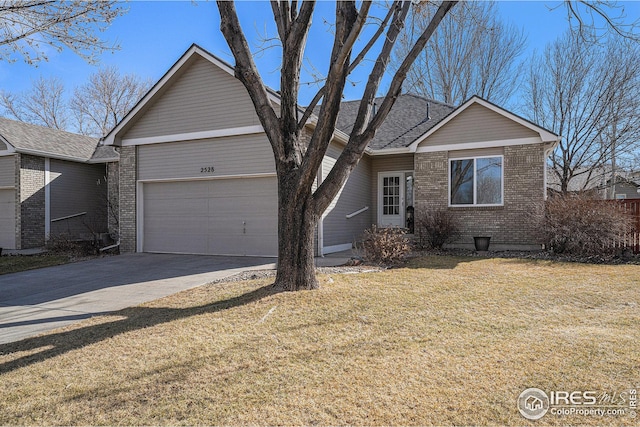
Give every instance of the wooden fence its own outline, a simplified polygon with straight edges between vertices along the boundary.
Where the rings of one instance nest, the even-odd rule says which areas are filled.
[[[640,253],[640,199],[622,199],[620,200],[607,200],[603,202],[614,204],[620,208],[624,212],[628,213],[632,218],[631,226],[628,232],[621,236],[617,241],[613,243],[614,247],[621,248],[629,248],[635,253]]]

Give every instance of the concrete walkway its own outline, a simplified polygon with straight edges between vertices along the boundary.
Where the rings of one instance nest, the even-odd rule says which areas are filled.
[[[0,344],[16,341],[95,316],[137,305],[249,270],[275,268],[275,258],[151,254],[139,253],[115,256],[5,275],[0,275]],[[351,256],[351,250],[316,259],[316,266],[333,266],[345,264]]]

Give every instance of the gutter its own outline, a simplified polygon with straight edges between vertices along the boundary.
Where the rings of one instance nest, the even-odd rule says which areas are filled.
[[[45,157],[59,160],[63,160],[84,163],[89,163],[91,159],[89,158],[82,158],[51,153],[37,150],[25,149],[16,149],[16,153],[23,154],[32,155],[41,157]]]

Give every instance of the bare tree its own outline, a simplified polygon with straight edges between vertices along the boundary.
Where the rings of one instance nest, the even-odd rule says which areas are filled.
[[[86,135],[101,136],[105,135],[115,126],[144,95],[152,87],[149,79],[145,80],[134,74],[121,74],[117,67],[113,66],[100,69],[91,75],[87,83],[76,88],[70,102],[70,108],[74,115],[78,132]]]
[[[282,49],[280,112],[276,112],[255,64],[232,2],[217,1],[221,17],[221,30],[235,58],[235,75],[246,87],[274,152],[278,185],[278,264],[276,286],[286,290],[311,289],[319,287],[315,274],[313,242],[315,229],[318,219],[328,206],[358,163],[371,139],[386,117],[399,94],[408,69],[433,33],[442,19],[456,2],[443,1],[432,20],[393,77],[386,96],[376,112],[372,111],[375,97],[389,61],[393,49],[411,6],[411,1],[395,1],[391,7],[389,23],[383,31],[385,36],[380,42],[380,48],[366,84],[358,115],[346,146],[323,183],[313,192],[312,186],[335,129],[335,125],[346,80],[353,64],[361,55],[353,55],[354,46],[366,22],[371,3],[363,2],[358,11],[355,1],[337,2],[333,44],[329,69],[324,86],[304,113],[300,113],[298,102],[301,64],[315,2],[272,2],[272,8]],[[303,128],[320,99],[322,99],[314,130],[307,145],[303,139]]]
[[[531,63],[526,102],[532,120],[563,136],[558,148],[551,156],[551,163],[562,193],[569,191],[571,181],[579,179],[581,191],[602,182],[604,173],[609,170],[615,158],[630,155],[637,148],[640,141],[640,116],[636,113],[640,107],[640,51],[635,43],[627,40],[611,39],[606,45],[588,43],[582,38],[570,32],[545,49],[544,54],[535,56]]]
[[[324,85],[305,109],[298,106],[301,67],[307,38],[315,5],[314,1],[272,1],[271,5],[282,52],[280,72],[280,95],[277,107],[273,102],[257,68],[236,12],[234,3],[222,0],[217,2],[221,18],[220,28],[235,59],[235,75],[245,86],[269,141],[274,155],[278,186],[278,265],[275,286],[285,290],[313,289],[318,287],[314,269],[313,246],[314,230],[319,218],[334,198],[362,157],[367,146],[386,118],[401,90],[409,70],[444,18],[458,2],[452,1],[440,1],[430,20],[396,68],[382,101],[374,112],[374,101],[413,2],[400,0],[388,5],[388,11],[375,32],[360,52],[354,48],[368,19],[372,3],[368,1],[361,2],[358,10],[355,1],[336,1],[335,21],[332,28],[333,41],[327,74]],[[335,125],[348,75],[355,67],[364,64],[371,66],[357,115],[342,152],[331,170],[316,190],[312,191],[317,173],[335,130]],[[318,106],[311,135],[305,138],[306,124]]]
[[[115,126],[151,87],[151,82],[133,74],[121,75],[116,67],[102,68],[90,75],[87,83],[77,87],[69,101],[63,84],[59,78],[40,78],[34,81],[30,89],[21,93],[12,93],[0,91],[0,106],[5,116],[21,121],[61,130],[65,130],[92,136],[103,136]]]
[[[415,93],[457,106],[475,94],[496,103],[503,104],[511,97],[517,87],[520,65],[516,62],[526,46],[526,38],[523,32],[514,26],[501,22],[496,12],[496,5],[492,2],[464,2],[447,16],[416,60],[409,72],[404,86],[406,91]],[[399,64],[412,46],[416,37],[429,23],[435,9],[432,3],[425,2],[410,15],[406,28],[402,33],[394,59],[394,64]]]
[[[68,112],[66,103],[64,97],[64,85],[60,79],[54,77],[48,79],[42,77],[32,82],[31,88],[23,93],[14,94],[2,91],[0,94],[0,106],[4,108],[4,114],[17,120],[56,129],[66,130],[68,123]]]
[[[0,2],[0,60],[15,61],[19,55],[29,64],[34,64],[42,60],[47,60],[46,45],[60,51],[65,47],[70,49],[87,61],[94,62],[97,55],[105,50],[112,50],[117,47],[100,39],[97,34],[107,28],[115,18],[125,13],[125,9],[115,1],[84,1],[80,0],[64,1],[36,0],[9,0]]]

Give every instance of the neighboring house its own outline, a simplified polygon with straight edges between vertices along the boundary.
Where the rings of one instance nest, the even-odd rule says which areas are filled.
[[[592,170],[585,168],[577,170],[575,175],[569,182],[568,192],[574,194],[580,194],[599,199],[631,199],[640,198],[640,173],[636,172],[627,172],[621,171],[616,174],[615,184],[611,177],[611,171],[609,167],[599,167]],[[552,192],[559,193],[561,188],[559,179],[557,174],[550,168],[548,171],[549,178],[548,183],[548,189]]]
[[[568,182],[567,192],[573,194],[581,194],[590,197],[599,198],[603,196],[606,178],[608,175],[606,168],[599,167],[597,168],[578,168],[574,170],[574,174]],[[548,167],[547,173],[548,175],[547,185],[548,189],[552,194],[561,193],[562,191],[560,176],[561,172],[556,172],[553,167]]]
[[[640,179],[633,174],[628,174],[628,176],[616,175],[615,180],[609,179],[607,181],[607,185],[605,198],[616,199],[635,199],[640,198]]]
[[[107,233],[107,205],[106,164],[117,161],[117,154],[112,147],[97,147],[97,139],[11,120],[0,117],[0,247],[7,249],[22,249],[42,247],[49,238],[62,235],[75,240],[92,239],[95,233]]]
[[[235,77],[232,67],[194,44],[119,124],[103,140],[104,145],[120,147],[119,175],[121,251],[277,256],[277,184],[273,153],[245,88]],[[545,160],[559,139],[556,135],[476,96],[457,108],[410,95],[402,95],[364,156],[337,197],[320,219],[317,231],[317,252],[321,254],[348,249],[371,224],[406,226],[408,207],[414,207],[416,217],[433,208],[447,209],[460,220],[463,228],[458,244],[471,247],[474,236],[492,236],[492,248],[515,249],[541,248],[529,215],[542,209],[546,185]],[[358,102],[345,102],[342,107],[336,132],[317,176],[318,185],[326,177],[345,144]],[[272,91],[268,94],[276,107],[280,101],[277,93]],[[313,116],[305,130],[310,133],[315,123]]]

